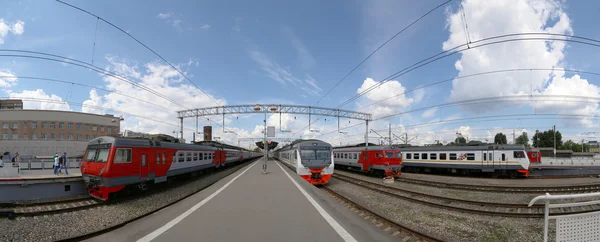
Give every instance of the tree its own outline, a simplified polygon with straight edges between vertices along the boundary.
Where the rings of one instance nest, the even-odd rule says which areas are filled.
[[[560,145],[560,149],[568,150],[572,150],[574,152],[583,152],[589,150],[589,145],[584,143],[582,147],[582,145],[571,140],[567,140],[561,147]]]
[[[455,143],[458,144],[464,144],[466,143],[466,139],[463,137],[458,137],[455,139]]]
[[[553,130],[550,130],[546,131],[537,133],[533,136],[532,141],[534,143],[534,147],[554,147],[554,134]],[[558,148],[562,146],[563,145],[561,132],[557,131],[556,132],[556,147]]]
[[[524,147],[528,147],[529,146],[528,141],[529,143],[529,139],[528,136],[526,132],[523,132],[518,138],[517,136],[516,143],[516,144],[520,144],[526,146]]]
[[[454,146],[457,144],[453,141],[449,143],[448,142],[447,146]]]
[[[258,152],[262,151],[261,150],[261,149],[257,147],[253,149],[253,151]]]
[[[494,142],[496,144],[507,144],[507,140],[506,135],[505,135],[502,133],[498,133],[495,135]]]

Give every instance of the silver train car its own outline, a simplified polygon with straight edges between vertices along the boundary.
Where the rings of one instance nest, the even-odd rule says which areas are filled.
[[[291,168],[299,175],[310,183],[316,185],[327,184],[333,173],[334,169],[334,162],[332,148],[331,144],[318,140],[311,139],[313,140],[297,140],[273,152],[275,158],[285,165]]]

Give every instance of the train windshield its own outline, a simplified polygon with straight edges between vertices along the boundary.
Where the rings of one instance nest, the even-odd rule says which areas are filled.
[[[329,151],[327,150],[318,150],[316,151],[317,157],[317,159],[330,159],[330,155],[331,156]]]
[[[318,150],[308,149],[304,149],[300,151],[301,157],[301,159],[305,160],[324,159],[330,159],[330,156],[331,154],[329,150]]]
[[[385,152],[386,156],[386,158],[394,158],[394,153],[390,152]]]
[[[101,163],[107,162],[110,148],[110,144],[100,144],[96,145],[89,145],[87,149],[87,152],[85,157],[85,161],[90,162],[103,162]]]

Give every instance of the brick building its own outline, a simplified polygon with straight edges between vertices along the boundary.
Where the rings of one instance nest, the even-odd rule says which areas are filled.
[[[23,109],[23,104],[22,100],[16,100],[13,99],[9,100],[0,100],[0,110],[19,110]]]

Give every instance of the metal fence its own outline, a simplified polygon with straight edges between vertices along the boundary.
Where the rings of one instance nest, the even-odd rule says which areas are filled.
[[[549,219],[556,219],[556,241],[600,241],[600,211],[566,215],[550,215],[550,208],[569,208],[573,209],[579,207],[600,205],[600,193],[568,194],[570,195],[551,195],[547,193],[543,195],[533,198],[529,204],[530,208],[537,201],[545,201],[544,232],[544,242],[548,242],[548,235]],[[574,202],[570,203],[562,202],[558,202],[554,204],[549,203],[554,200],[585,199],[587,198],[591,200],[583,202]],[[596,200],[591,199],[592,198],[596,198]]]
[[[53,159],[21,159],[19,163],[19,170],[36,170],[53,169],[54,161]],[[67,159],[67,160],[66,164],[67,168],[79,168],[81,163],[81,159]]]

